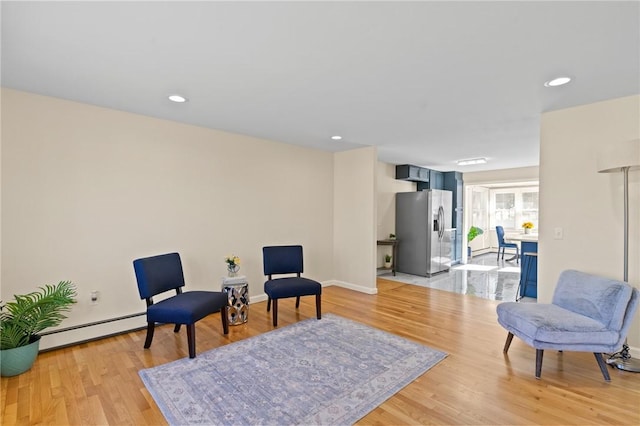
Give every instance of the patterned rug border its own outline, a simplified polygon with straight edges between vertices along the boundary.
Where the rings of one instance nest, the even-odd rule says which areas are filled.
[[[193,359],[185,358],[139,371],[141,379],[168,422],[173,425],[184,424],[211,424],[211,418],[199,418],[192,411],[204,411],[200,405],[203,401],[195,401],[184,396],[178,397],[164,389],[161,381],[173,376],[171,370],[188,363],[191,367],[182,367],[190,373],[200,372],[202,366],[207,366],[222,359],[230,359],[227,353],[246,349],[265,341],[288,335],[295,335],[315,325],[324,326],[328,323],[347,324],[360,332],[372,334],[382,340],[393,343],[415,353],[410,354],[414,359],[412,364],[405,359],[388,360],[388,370],[349,392],[339,395],[342,397],[308,413],[304,413],[304,417],[295,418],[294,424],[351,424],[363,417],[447,357],[446,353],[383,330],[334,314],[324,314],[320,321],[314,318],[305,320],[206,351]],[[177,413],[182,401],[175,402],[175,399],[186,399],[194,407],[182,410],[196,419],[185,418],[182,412]],[[280,420],[264,419],[258,416],[245,424],[283,424]],[[237,420],[215,417],[215,424],[240,424]],[[232,394],[217,396],[216,402],[208,398],[207,403],[224,405],[224,397],[231,398]],[[214,352],[216,360],[207,360]],[[399,370],[403,377],[399,378],[395,370]],[[299,360],[293,356],[290,361]],[[186,380],[180,375],[179,380]],[[251,407],[260,409],[258,402],[256,407]]]

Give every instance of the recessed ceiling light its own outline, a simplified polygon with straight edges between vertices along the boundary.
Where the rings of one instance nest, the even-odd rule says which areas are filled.
[[[184,97],[180,95],[175,94],[173,95],[168,96],[168,99],[172,101],[173,102],[179,103],[183,103],[187,101],[187,98]]]
[[[548,81],[544,83],[544,86],[549,87],[555,87],[567,84],[571,81],[571,77],[562,76],[564,77],[558,77]]]
[[[461,166],[479,164],[484,164],[487,162],[486,158],[482,157],[484,158],[475,158],[471,159],[459,160],[457,161],[457,165]]]
[[[336,135],[330,137],[332,138],[330,139],[335,140],[341,140],[342,138],[342,136]]]

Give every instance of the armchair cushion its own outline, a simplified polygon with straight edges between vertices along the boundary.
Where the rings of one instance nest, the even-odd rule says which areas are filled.
[[[595,345],[615,345],[620,337],[618,333],[608,329],[600,322],[591,318],[570,311],[555,305],[529,303],[507,302],[498,306],[498,320],[501,325],[516,335],[531,346],[549,348],[554,344],[561,345],[566,348],[571,345],[578,345],[588,342]],[[590,346],[582,346],[580,350],[592,352],[597,351],[597,346],[592,350]]]
[[[217,307],[216,311],[228,303],[226,294],[219,292],[197,291],[191,291],[176,295],[167,299],[157,302],[147,308],[147,321],[152,322],[165,323],[192,324],[208,315],[212,313],[212,307]]]
[[[316,281],[301,277],[287,277],[283,278],[279,278],[266,281],[264,285],[265,293],[272,299],[276,299],[293,297],[311,295],[321,294],[322,290],[321,284]]]

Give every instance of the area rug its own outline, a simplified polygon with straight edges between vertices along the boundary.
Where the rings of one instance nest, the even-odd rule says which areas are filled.
[[[138,372],[168,422],[174,425],[192,424],[267,425],[337,425],[352,424],[446,357],[444,353],[380,330],[331,314],[324,314],[321,320],[310,319],[199,354],[193,359],[187,358]]]

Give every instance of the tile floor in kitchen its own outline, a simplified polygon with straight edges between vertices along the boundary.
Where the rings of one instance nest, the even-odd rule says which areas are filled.
[[[486,299],[504,301],[515,301],[520,277],[520,264],[513,261],[497,260],[497,253],[488,253],[477,255],[472,258],[470,263],[462,265],[453,265],[449,272],[437,274],[430,278],[397,272],[395,277],[388,271],[378,275],[378,277],[410,284],[475,296]]]

